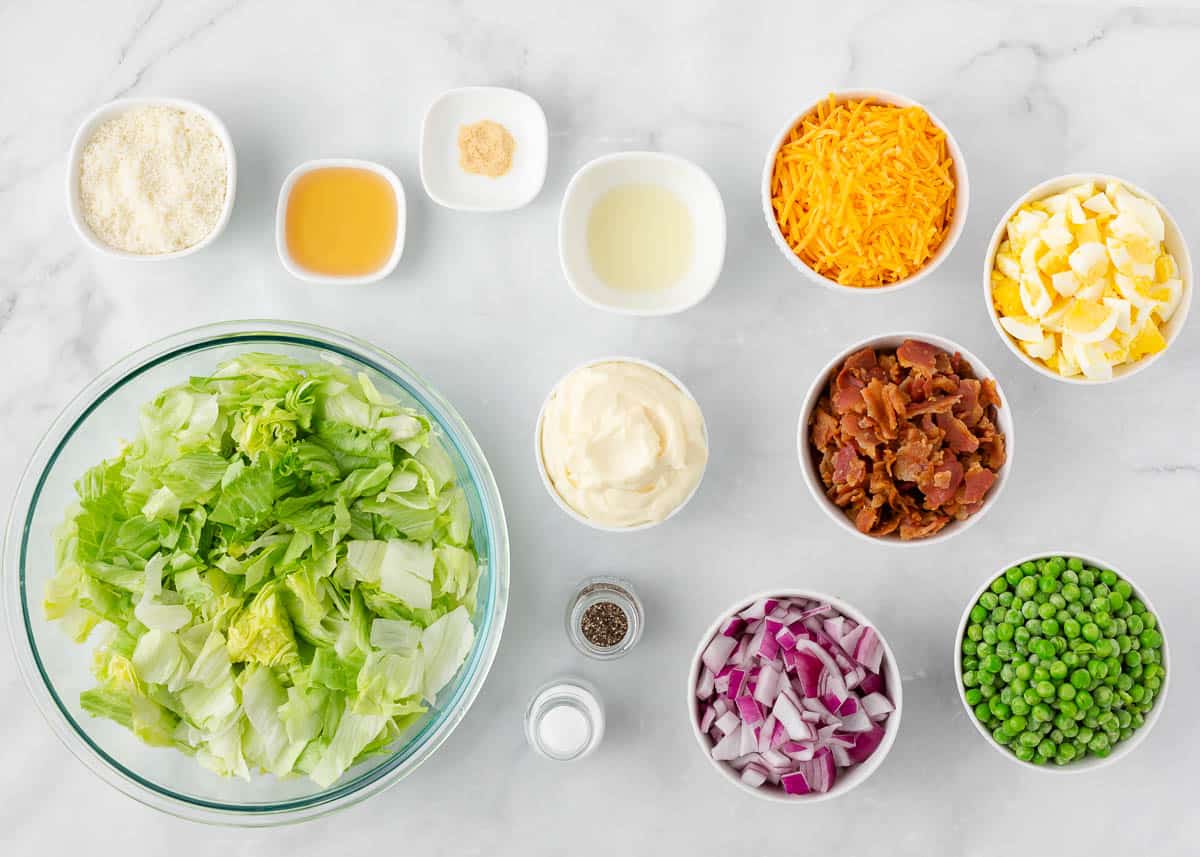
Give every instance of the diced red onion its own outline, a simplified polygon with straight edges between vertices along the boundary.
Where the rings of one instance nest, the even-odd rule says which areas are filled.
[[[884,719],[887,715],[895,710],[894,706],[886,696],[878,692],[874,692],[864,696],[861,700],[861,705],[869,717],[874,721],[878,721]]]
[[[740,741],[738,751],[738,756],[745,756],[756,752],[758,743],[758,735],[756,731],[747,724],[743,724],[740,731]]]
[[[781,777],[780,782],[786,794],[793,795],[806,795],[811,791],[804,773],[800,771],[795,771]]]
[[[761,723],[765,719],[761,708],[756,700],[752,696],[744,695],[739,697],[735,698],[734,702],[737,710],[743,722],[749,725],[755,725]]]
[[[767,599],[756,602],[725,621],[703,650],[696,690],[700,728],[712,741],[711,757],[741,772],[743,781],[754,787],[781,787],[786,794],[821,793],[833,787],[839,769],[861,763],[877,750],[885,734],[883,723],[894,710],[879,672],[882,661],[882,642],[874,630],[838,614],[830,605],[803,599]]]
[[[736,638],[740,636],[746,624],[745,620],[739,617],[733,617],[724,624],[721,634],[727,637]]]
[[[747,674],[745,670],[738,668],[731,670],[728,676],[727,692],[730,697],[736,698],[742,690],[742,686]]]
[[[702,656],[702,663],[715,675],[725,664],[734,650],[739,645],[739,641],[733,638],[718,634],[707,646]]]
[[[761,787],[766,781],[767,777],[767,769],[755,763],[750,763],[743,769],[741,777],[742,781],[748,785],[755,788]]]
[[[733,731],[727,734],[712,748],[711,753],[713,759],[717,761],[730,761],[736,758],[740,755],[739,751],[741,739],[741,727],[735,727]]]
[[[854,659],[872,672],[878,673],[880,668],[883,654],[883,648],[882,641],[873,628],[867,628],[860,636],[852,652]]]
[[[735,711],[731,710],[718,716],[714,722],[713,726],[722,736],[726,736],[738,728],[741,724],[741,719]]]

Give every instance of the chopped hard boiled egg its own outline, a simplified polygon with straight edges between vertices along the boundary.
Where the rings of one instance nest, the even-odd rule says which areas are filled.
[[[1184,286],[1176,261],[1164,245],[1166,224],[1157,206],[1114,181],[1101,188],[1091,181],[1025,205],[1008,221],[1005,239],[998,248],[991,277],[992,296],[1000,324],[1026,354],[1063,376],[1083,375],[1092,380],[1110,380],[1114,368],[1162,351],[1167,345],[1162,329],[1181,304]]]

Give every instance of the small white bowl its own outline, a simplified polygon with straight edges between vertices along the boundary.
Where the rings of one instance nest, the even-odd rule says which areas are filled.
[[[278,197],[275,230],[277,255],[285,269],[295,277],[309,283],[332,285],[360,285],[374,283],[390,275],[396,267],[403,253],[406,233],[406,198],[401,181],[393,171],[378,163],[358,159],[326,158],[304,162],[291,171],[282,184]],[[357,276],[334,276],[315,273],[298,264],[292,257],[287,247],[286,228],[286,213],[291,192],[298,179],[311,171],[325,168],[349,168],[370,171],[386,179],[395,194],[397,209],[396,232],[392,254],[384,265],[374,273]]]
[[[903,704],[902,678],[894,653],[879,627],[856,608],[841,599],[823,593],[805,590],[769,590],[741,599],[719,616],[702,636],[691,660],[685,697],[693,735],[705,757],[725,780],[757,798],[796,805],[816,803],[844,795],[866,781],[882,763],[895,742],[900,727]],[[704,650],[729,618],[762,598],[801,598],[828,603],[840,613],[856,622],[873,628],[879,636],[884,652],[882,668],[887,694],[895,709],[886,719],[884,736],[880,745],[866,761],[849,769],[840,771],[832,788],[827,792],[799,796],[786,794],[780,789],[766,786],[755,788],[741,781],[740,774],[727,764],[713,759],[711,753],[712,743],[708,735],[701,731],[696,690]]]
[[[826,99],[815,102],[794,116],[780,131],[768,151],[762,175],[761,198],[763,213],[774,242],[781,252],[795,268],[817,284],[842,292],[869,294],[891,293],[916,284],[932,274],[953,250],[961,235],[966,221],[969,203],[969,181],[965,158],[948,126],[926,107],[905,96],[887,91],[874,89],[838,91],[834,96],[836,102],[869,99],[878,103],[907,107],[920,106],[946,135],[947,147],[954,163],[956,203],[949,232],[942,244],[924,266],[912,276],[887,286],[863,287],[843,285],[817,272],[799,258],[786,241],[775,217],[771,199],[771,182],[776,156],[791,131],[803,118],[816,110]]]
[[[797,432],[797,450],[806,485],[816,502],[837,525],[860,539],[873,543],[899,547],[924,546],[943,542],[977,524],[996,502],[1008,480],[1011,470],[1015,446],[1014,427],[1011,404],[995,374],[975,355],[952,340],[922,332],[902,332],[873,337],[851,345],[835,356],[815,378],[803,401]],[[1005,436],[1006,460],[978,512],[961,521],[953,521],[936,534],[922,539],[902,540],[898,535],[872,536],[860,532],[847,515],[826,496],[824,487],[808,436],[809,421],[816,404],[833,375],[850,355],[864,348],[896,349],[906,339],[924,341],[952,354],[959,351],[979,379],[993,378],[1002,406],[997,409],[996,425]]]
[[[575,173],[565,192],[559,222],[559,254],[564,275],[578,297],[593,307],[632,316],[655,316],[677,313],[694,306],[706,297],[716,284],[723,266],[726,243],[726,215],[720,191],[709,175],[694,163],[678,156],[654,152],[622,152],[600,157],[587,163]],[[612,288],[598,277],[591,264],[588,246],[588,226],[590,214],[598,199],[612,188],[629,184],[649,184],[661,186],[677,195],[689,210],[693,224],[693,257],[688,271],[679,282],[669,288],[656,291],[629,291]]]
[[[521,91],[498,87],[473,86],[449,90],[441,95],[430,105],[423,120],[419,170],[424,188],[432,200],[447,208],[470,211],[503,211],[521,208],[537,197],[544,183],[548,159],[548,126],[545,114],[536,100]],[[516,146],[510,171],[498,178],[468,174],[459,165],[458,133],[459,127],[490,119],[504,126],[514,138]]]
[[[1193,280],[1191,261],[1185,237],[1169,211],[1153,196],[1138,186],[1117,177],[1099,173],[1076,173],[1049,179],[1034,187],[1015,202],[1002,217],[994,231],[986,254],[983,275],[984,301],[993,326],[1010,351],[1023,363],[1042,375],[1066,384],[1087,385],[1105,384],[1128,378],[1147,368],[1165,354],[1183,329],[1192,302]],[[1022,206],[1090,181],[1102,184],[1112,181],[1118,182],[1131,192],[1154,204],[1162,217],[1165,225],[1165,246],[1177,263],[1183,290],[1180,303],[1168,323],[1160,329],[1168,345],[1164,350],[1130,364],[1114,367],[1112,378],[1108,380],[1091,380],[1082,375],[1066,377],[1054,372],[1042,362],[1027,355],[1003,328],[992,298],[991,278],[997,251],[1005,236],[1008,222]]]
[[[115,100],[95,109],[80,125],[73,139],[69,153],[66,187],[67,207],[70,220],[82,240],[95,251],[111,257],[135,261],[163,261],[187,256],[209,245],[222,233],[230,218],[233,209],[237,182],[236,154],[231,136],[222,120],[209,109],[191,101],[169,97],[132,97]],[[185,249],[159,254],[142,254],[125,251],[108,245],[95,235],[84,219],[80,198],[80,167],[84,149],[100,125],[132,109],[153,106],[167,107],[198,114],[206,120],[222,144],[226,158],[226,172],[227,180],[224,207],[214,227],[203,239]]]
[[[542,433],[546,409],[564,380],[575,372],[588,367],[608,363],[628,363],[640,365],[659,373],[673,384],[699,407],[699,403],[684,384],[674,375],[662,367],[644,359],[624,356],[613,356],[593,359],[577,366],[561,378],[549,392],[538,413],[534,436],[534,451],[539,474],[547,493],[567,515],[579,522],[599,531],[627,533],[644,530],[657,526],[674,517],[686,506],[695,495],[702,483],[707,464],[688,496],[663,519],[626,527],[605,525],[587,518],[575,510],[560,496],[548,474],[542,454]],[[709,440],[706,423],[701,412],[705,445],[709,449]]]
[[[1055,774],[1077,774],[1095,770],[1112,764],[1130,754],[1146,737],[1158,719],[1164,706],[1172,674],[1168,664],[1170,660],[1167,635],[1161,629],[1161,615],[1145,595],[1143,590],[1123,572],[1114,566],[1082,553],[1069,551],[1045,551],[1021,558],[1005,565],[988,577],[967,603],[955,635],[953,660],[955,680],[958,696],[966,712],[967,718],[979,733],[993,749],[1025,770],[1032,769]],[[1026,562],[1056,556],[1079,559],[1089,566],[1103,570],[1111,570],[1130,585],[1134,593],[1159,620],[1163,639],[1162,649],[1164,672],[1162,685],[1142,726],[1126,741],[1119,742],[1106,758],[1089,756],[1062,766],[1052,764],[1038,765],[1021,760],[996,742],[989,731],[982,725],[965,699],[965,687],[962,680],[962,643],[969,620],[971,610],[993,581],[1008,569]]]

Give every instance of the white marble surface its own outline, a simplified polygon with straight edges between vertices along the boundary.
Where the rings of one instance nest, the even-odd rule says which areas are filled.
[[[1015,9],[1007,4],[860,2],[774,4],[623,0],[588,5],[462,2],[6,2],[0,4],[0,481],[11,489],[37,437],[66,399],[115,358],[165,333],[215,319],[276,316],[337,326],[393,350],[441,388],[468,419],[493,464],[509,514],[514,578],[507,630],[492,676],[459,730],[422,770],[387,793],[336,816],[296,828],[248,832],[193,826],[139,806],[90,776],[53,737],[24,691],[7,647],[0,651],[0,850],[7,854],[276,855],[350,853],[581,855],[680,853],[998,854],[1195,853],[1198,677],[1193,535],[1200,477],[1197,321],[1159,365],[1131,382],[1097,389],[1071,389],[1040,378],[1010,355],[990,327],[979,292],[981,256],[995,221],[1015,196],[1042,178],[1082,168],[1121,174],[1160,195],[1186,232],[1200,225],[1200,102],[1191,93],[1200,72],[1200,13],[1174,7],[1124,11],[1096,3]],[[1083,777],[1052,777],[1014,767],[979,740],[956,699],[950,664],[953,630],[969,593],[1005,560],[1052,546],[1077,546],[1130,572],[1161,606],[1176,659],[1168,708],[1147,743],[1121,765]],[[949,545],[902,551],[857,542],[835,528],[806,494],[793,448],[799,398],[827,356],[854,338],[905,327],[954,337],[992,364],[1009,394],[1020,436],[1012,483],[986,521]],[[895,749],[872,781],[848,798],[815,807],[780,807],[744,797],[717,779],[693,744],[682,703],[685,668],[699,632],[735,597],[773,585],[811,586],[842,594],[878,621],[897,651],[905,678],[905,721]],[[950,124],[968,157],[973,191],[970,218],[957,251],[927,284],[894,296],[855,299],[806,286],[772,245],[761,218],[757,187],[766,144],[789,114],[832,87],[894,88],[926,103]],[[595,533],[567,519],[543,492],[530,454],[534,415],[547,389],[565,369],[597,354],[639,354],[679,373],[707,410],[713,457],[703,488],[686,512],[660,529],[628,536]],[[63,201],[63,159],[75,126],[95,105],[124,94],[174,94],[204,102],[225,119],[239,149],[238,205],[226,235],[196,257],[161,265],[118,264],[85,251],[69,226]],[[555,231],[559,200],[571,173],[591,156],[639,147],[693,157],[717,179],[729,213],[729,248],[722,282],[701,306],[676,317],[636,320],[604,314],[580,304],[559,274]],[[336,155],[379,159],[396,169],[409,191],[409,243],[397,272],[383,283],[353,291],[306,286],[288,277],[274,255],[272,221],[278,185],[301,159]],[[510,85],[534,94],[549,115],[552,155],[545,189],[531,206],[513,214],[470,215],[431,204],[417,180],[418,131],[425,106],[445,87],[475,83]],[[557,673],[577,673],[598,683],[610,709],[610,733],[596,757],[574,766],[554,766],[525,747],[520,715],[535,686]],[[614,664],[586,662],[571,649],[559,624],[570,584],[591,572],[620,572],[636,580],[649,609],[648,631],[635,653]]]

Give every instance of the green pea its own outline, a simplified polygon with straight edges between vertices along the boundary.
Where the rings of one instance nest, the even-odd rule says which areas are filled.
[[[976,654],[982,659],[994,653],[994,646],[984,641],[976,643]]]
[[[1030,731],[1025,731],[1018,736],[1018,740],[1020,744],[1026,747],[1033,748],[1040,744],[1041,738],[1038,733]]]
[[[975,706],[974,713],[977,719],[986,723],[992,716],[991,711],[987,703],[981,702]]]
[[[1088,711],[1093,705],[1094,701],[1092,695],[1086,690],[1079,690],[1073,700],[1080,711]]]
[[[1062,653],[1061,658],[1061,662],[1065,664],[1068,668],[1073,668],[1079,665],[1080,661],[1079,653],[1069,650]]]
[[[1129,634],[1138,637],[1145,628],[1144,622],[1140,616],[1136,615],[1136,610],[1135,615],[1131,616],[1126,620]]]
[[[989,611],[995,608],[998,604],[998,600],[995,594],[986,590],[979,598],[978,603],[987,610]]]
[[[988,624],[983,626],[982,637],[984,642],[993,645],[997,642],[995,625]]]
[[[1014,695],[1010,703],[1010,709],[1012,714],[1022,716],[1028,715],[1032,707],[1025,700],[1021,694],[1021,691],[1014,691]]]
[[[1022,761],[1029,762],[1033,760],[1036,754],[1035,748],[1023,745],[1019,745],[1014,749],[1014,753],[1017,758]]]
[[[1109,670],[1104,660],[1094,659],[1088,662],[1088,671],[1093,679],[1098,680],[1105,678]]]
[[[1070,639],[1077,638],[1081,632],[1081,625],[1075,618],[1068,618],[1062,622],[1062,629],[1064,636]]]
[[[964,686],[968,688],[973,688],[979,686],[979,680],[977,674],[974,670],[968,670],[963,673],[962,678]]]
[[[1095,648],[1097,656],[1107,659],[1112,656],[1116,646],[1115,641],[1106,638],[1097,641]]]
[[[1008,583],[1004,576],[1002,575],[996,578],[991,584],[990,588],[992,592],[998,595],[1008,589]]]
[[[1082,560],[1075,558],[1069,558],[1067,562],[1067,567],[1074,572],[1078,573],[1084,569]]]
[[[1027,704],[1032,705],[1036,705],[1041,702],[1041,698],[1033,687],[1023,691],[1022,697]]]
[[[1132,586],[1127,582],[1123,580],[1117,580],[1116,584],[1111,584],[1115,590],[1121,594],[1125,599],[1129,599],[1132,595]]]
[[[1016,665],[1014,670],[1017,679],[1021,680],[1028,681],[1032,678],[1034,667],[1027,662],[1021,662]]]
[[[1091,683],[1091,677],[1089,672],[1084,669],[1077,669],[1071,673],[1070,681],[1073,686],[1078,689],[1085,689],[1089,687]]]
[[[1084,568],[1079,574],[1080,585],[1084,587],[1090,587],[1094,585],[1096,577],[1095,576],[1095,570],[1091,568]]]
[[[970,688],[965,691],[964,698],[967,704],[973,708],[979,705],[983,699],[981,692],[978,688]]]
[[[1016,595],[1025,600],[1032,598],[1038,590],[1038,586],[1037,579],[1033,577],[1023,577],[1016,586]]]
[[[1110,748],[1110,742],[1106,735],[1098,734],[1093,737],[1088,743],[1089,750],[1095,754],[1101,756],[1107,755]]]
[[[1001,641],[1008,641],[1012,640],[1014,631],[1014,626],[1005,620],[996,626],[995,631],[996,638]]]
[[[1077,706],[1072,699],[1061,699],[1058,705],[1059,710],[1061,715],[1073,720],[1078,710]]]
[[[1056,752],[1055,761],[1061,764],[1066,764],[1072,761],[1076,756],[1076,751],[1074,745],[1069,743],[1064,743],[1057,748]]]
[[[1065,701],[1073,699],[1077,692],[1075,686],[1069,683],[1062,683],[1057,688],[1057,695],[1059,699]]]
[[[1099,639],[1101,635],[1099,627],[1093,622],[1088,622],[1082,626],[1081,633],[1083,638],[1090,642],[1094,642]]]
[[[1023,571],[1018,567],[1012,567],[1007,570],[1004,575],[1005,578],[1010,585],[1016,586],[1024,576]]]
[[[1125,605],[1125,596],[1119,591],[1109,592],[1108,599],[1109,608],[1115,612]]]
[[[1043,618],[1042,625],[1042,633],[1048,637],[1052,637],[1058,634],[1060,629],[1058,620],[1052,616]]]
[[[1139,634],[1139,641],[1142,647],[1147,648],[1156,649],[1162,646],[1162,635],[1157,631],[1148,627]]]
[[[1035,722],[1042,723],[1047,723],[1053,720],[1053,713],[1050,707],[1044,703],[1039,703],[1031,707],[1030,715]]]
[[[1107,710],[1112,706],[1114,699],[1114,695],[1111,689],[1105,686],[1101,686],[1093,692],[1093,697],[1096,705],[1103,710]]]
[[[1002,667],[1002,662],[1000,657],[994,654],[989,654],[981,659],[981,668],[986,672],[994,674],[999,672]]]

